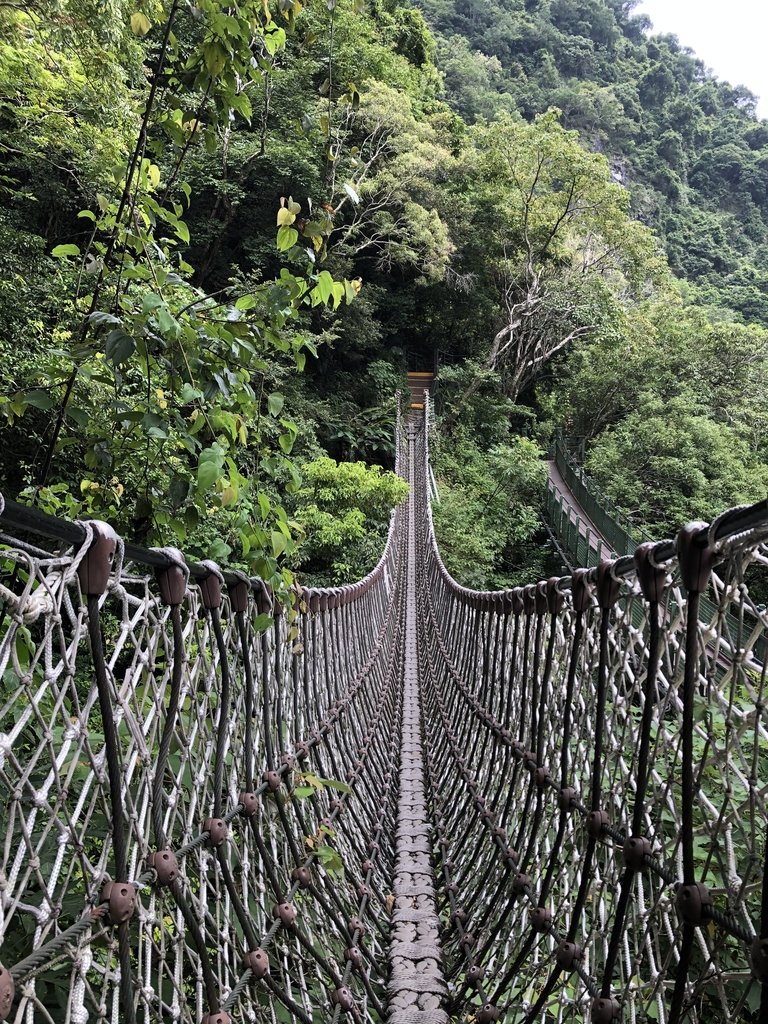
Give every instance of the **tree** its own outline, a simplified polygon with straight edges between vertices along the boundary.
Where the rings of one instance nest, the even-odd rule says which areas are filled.
[[[501,321],[490,343],[485,366],[503,373],[505,392],[515,400],[555,355],[596,329],[597,308],[607,295],[632,296],[663,275],[663,265],[650,232],[628,216],[629,197],[626,190],[612,182],[607,160],[582,148],[575,132],[564,131],[554,110],[528,124],[505,119],[476,131],[475,169],[478,177],[483,229],[494,260]]]

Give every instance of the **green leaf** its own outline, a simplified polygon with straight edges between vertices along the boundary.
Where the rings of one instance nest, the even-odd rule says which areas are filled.
[[[138,36],[144,36],[149,32],[152,26],[148,18],[142,12],[136,12],[130,16],[130,24],[132,32]]]
[[[111,361],[117,366],[127,361],[135,351],[136,345],[135,339],[124,331],[120,329],[112,330],[106,337],[105,346],[105,357]]]
[[[183,242],[188,243],[190,242],[190,234],[188,226],[183,221],[177,221],[175,225],[176,234]]]
[[[217,77],[225,67],[227,62],[227,53],[219,43],[214,41],[204,44],[202,48],[205,65],[211,77]]]
[[[287,225],[281,225],[278,230],[277,235],[277,247],[279,251],[283,252],[288,250],[294,246],[298,240],[298,232],[293,228]]]
[[[314,790],[311,786],[300,786],[293,789],[294,796],[303,799],[309,797],[313,794]]]
[[[52,256],[56,258],[65,258],[71,256],[80,256],[80,250],[77,245],[69,243],[70,244],[61,244],[54,247],[51,253]]]
[[[284,405],[284,396],[279,393],[274,393],[269,395],[267,401],[269,411],[272,416],[278,416],[282,410]]]
[[[95,222],[96,220],[96,216],[94,212],[90,210],[83,210],[78,213],[78,218],[88,219]]]
[[[285,552],[288,543],[287,539],[280,531],[271,531],[271,541],[273,554],[276,559]]]
[[[324,304],[327,304],[332,294],[334,281],[332,275],[327,271],[323,271],[319,274],[316,288]]]
[[[48,410],[55,406],[56,402],[48,392],[40,390],[36,390],[28,393],[24,396],[24,402],[27,406],[31,406],[43,410]]]
[[[254,619],[252,624],[255,632],[264,632],[273,625],[273,620],[271,616],[265,613],[261,613]]]

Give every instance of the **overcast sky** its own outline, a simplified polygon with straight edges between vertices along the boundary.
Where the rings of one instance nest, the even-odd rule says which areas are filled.
[[[717,76],[734,84],[741,84],[760,97],[758,116],[768,117],[768,2],[764,0],[642,0],[634,12],[647,14],[653,22],[655,32],[676,33],[682,45],[690,47]]]

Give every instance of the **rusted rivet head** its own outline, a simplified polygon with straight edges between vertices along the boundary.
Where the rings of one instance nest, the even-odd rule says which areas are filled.
[[[752,969],[753,973],[757,979],[764,983],[768,981],[768,938],[762,938],[756,937],[751,944],[750,956]],[[0,982],[2,979],[2,975],[0,975]]]
[[[164,849],[151,854],[147,859],[147,866],[151,869],[155,871],[157,885],[161,887],[168,886],[178,878],[179,872],[179,868],[177,859],[174,853],[169,849]]]
[[[515,876],[512,882],[512,890],[514,894],[521,895],[531,889],[531,880],[529,876],[525,874],[520,873]]]
[[[217,609],[221,607],[223,577],[220,569],[216,563],[207,559],[201,563],[205,568],[209,570],[209,574],[198,583],[203,606],[207,609]]]
[[[615,1020],[620,1020],[620,1005],[617,999],[611,998],[594,998],[591,1004],[591,1017],[593,1024],[610,1024]]]
[[[612,560],[602,560],[597,567],[597,583],[596,588],[599,607],[604,610],[611,609],[618,599],[620,588],[620,584],[613,574],[613,568],[616,563]]]
[[[549,770],[546,766],[540,766],[536,769],[534,777],[536,785],[539,790],[544,790],[551,780],[551,776]]]
[[[137,896],[134,886],[126,882],[109,881],[103,886],[99,899],[100,903],[108,903],[108,918],[111,924],[120,924],[130,919],[135,911],[137,903]]]
[[[502,843],[506,844],[507,840],[507,832],[503,827],[499,826],[495,826],[493,830],[493,836]]]
[[[240,806],[240,814],[244,817],[248,818],[256,816],[260,808],[260,801],[256,793],[242,791],[238,797],[238,802]]]
[[[712,899],[706,886],[700,882],[691,884],[679,886],[676,897],[676,907],[684,921],[697,926],[703,922],[705,914],[705,908],[712,905]]]
[[[609,823],[609,817],[607,812],[602,810],[591,811],[587,818],[586,822],[588,834],[597,839],[602,838],[605,828]]]
[[[349,920],[347,925],[350,935],[354,935],[356,932],[361,934],[361,935],[365,933],[365,925],[359,917],[354,916]]]
[[[5,1020],[10,1013],[15,996],[15,984],[9,971],[0,963],[0,1020]]]
[[[368,874],[370,872],[374,870],[374,863],[371,859],[367,858],[362,862],[361,868],[364,874]]]
[[[477,1024],[491,1024],[499,1019],[500,1015],[500,1010],[494,1005],[489,1002],[486,1003],[476,1012],[475,1017]]]
[[[592,605],[592,592],[589,580],[589,570],[581,568],[575,570],[572,576],[571,590],[574,608],[578,612],[586,612]]]
[[[356,883],[355,888],[355,892],[358,900],[371,896],[371,890],[369,886],[361,883]]]
[[[456,893],[458,890],[458,886],[456,882],[452,881],[446,884],[444,888],[447,893]]]
[[[472,964],[468,969],[466,975],[467,980],[471,985],[476,986],[480,984],[485,976],[485,972],[484,968],[476,964]]]
[[[288,772],[293,771],[295,764],[295,758],[291,754],[287,753],[283,753],[280,758],[281,765],[286,765]]]
[[[296,919],[296,908],[290,903],[285,902],[274,906],[272,912],[275,919],[280,921],[284,928],[291,929],[295,925]]]
[[[301,761],[308,757],[310,753],[310,745],[305,741],[300,741],[296,746],[295,751],[297,760]]]
[[[565,603],[565,595],[559,590],[559,577],[550,577],[546,583],[546,588],[547,604],[549,613],[553,615],[559,615],[563,608]]]
[[[250,969],[254,977],[258,979],[265,977],[269,972],[270,966],[267,952],[262,947],[246,952],[243,957],[243,965],[246,969]]]
[[[228,834],[228,829],[226,824],[222,819],[216,818],[208,818],[203,823],[202,831],[208,833],[208,837],[207,844],[212,848],[216,848],[220,846],[227,840]]]
[[[634,553],[634,558],[637,579],[644,599],[650,603],[656,603],[662,600],[666,584],[667,574],[666,569],[657,567],[652,561],[655,545],[651,542],[644,542],[637,547]]]
[[[457,908],[451,915],[451,919],[458,922],[465,923],[468,917],[467,912],[462,908]]]
[[[243,613],[247,611],[250,588],[249,580],[242,574],[238,572],[236,574],[236,579],[228,583],[227,588],[231,610],[236,613]]]
[[[552,918],[551,911],[544,907],[535,907],[530,910],[530,919],[532,928],[536,932],[543,932],[547,930],[551,923]]]
[[[519,852],[510,845],[506,845],[503,852],[503,855],[510,863],[514,864],[518,863],[519,859]]]
[[[564,812],[570,812],[573,808],[573,801],[577,799],[577,793],[575,789],[568,787],[559,790],[558,802],[559,809]]]
[[[280,774],[275,771],[265,771],[262,776],[263,781],[266,782],[269,789],[274,792],[281,788],[282,780]]]
[[[157,580],[163,602],[171,607],[180,605],[184,599],[187,587],[187,574],[185,570],[185,560],[181,551],[175,548],[164,548],[163,552],[172,558],[172,563],[157,572]]]
[[[309,888],[312,882],[311,870],[308,866],[302,865],[294,869],[292,873],[292,878],[297,881],[302,888]]]
[[[343,1011],[350,1012],[354,1007],[354,999],[351,990],[345,986],[335,989],[332,995],[332,1000],[340,1006]]]
[[[651,844],[645,837],[628,837],[623,844],[623,855],[625,866],[635,871],[642,871],[645,867],[645,857],[651,855]]]
[[[708,586],[713,565],[714,553],[708,542],[708,524],[700,521],[695,521],[684,526],[677,535],[677,550],[682,582],[687,591],[703,592]]]
[[[345,950],[345,959],[352,964],[353,969],[357,970],[361,970],[363,966],[363,957],[362,952],[359,947],[351,946]]]
[[[459,943],[465,951],[469,951],[475,943],[475,936],[473,932],[467,930],[460,939]]]
[[[230,1024],[231,1020],[230,1014],[222,1010],[217,1010],[206,1015],[201,1019],[201,1024]]]
[[[564,941],[557,947],[556,954],[556,960],[561,969],[568,971],[573,970],[577,962],[581,961],[583,957],[583,952],[580,946],[571,942]]]
[[[90,597],[100,596],[106,592],[118,544],[118,536],[110,525],[98,520],[93,520],[88,523],[93,532],[91,543],[77,569],[78,577],[83,594]]]

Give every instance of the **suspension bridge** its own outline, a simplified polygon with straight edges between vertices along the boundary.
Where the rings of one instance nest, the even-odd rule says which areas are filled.
[[[366,578],[348,587],[300,589],[282,603],[263,583],[207,562],[190,564],[176,549],[144,550],[123,542],[105,523],[65,523],[6,502],[0,515],[1,699],[0,1019],[21,1022],[227,1024],[231,1022],[444,1024],[454,1022],[768,1022],[768,887],[766,883],[767,670],[762,648],[768,620],[748,588],[768,576],[768,504],[728,511],[711,524],[690,523],[675,540],[642,544],[628,555],[527,587],[485,594],[464,589],[446,572],[432,528],[428,487],[429,401],[397,423],[397,469],[411,483],[409,500],[394,512],[382,559]]]

